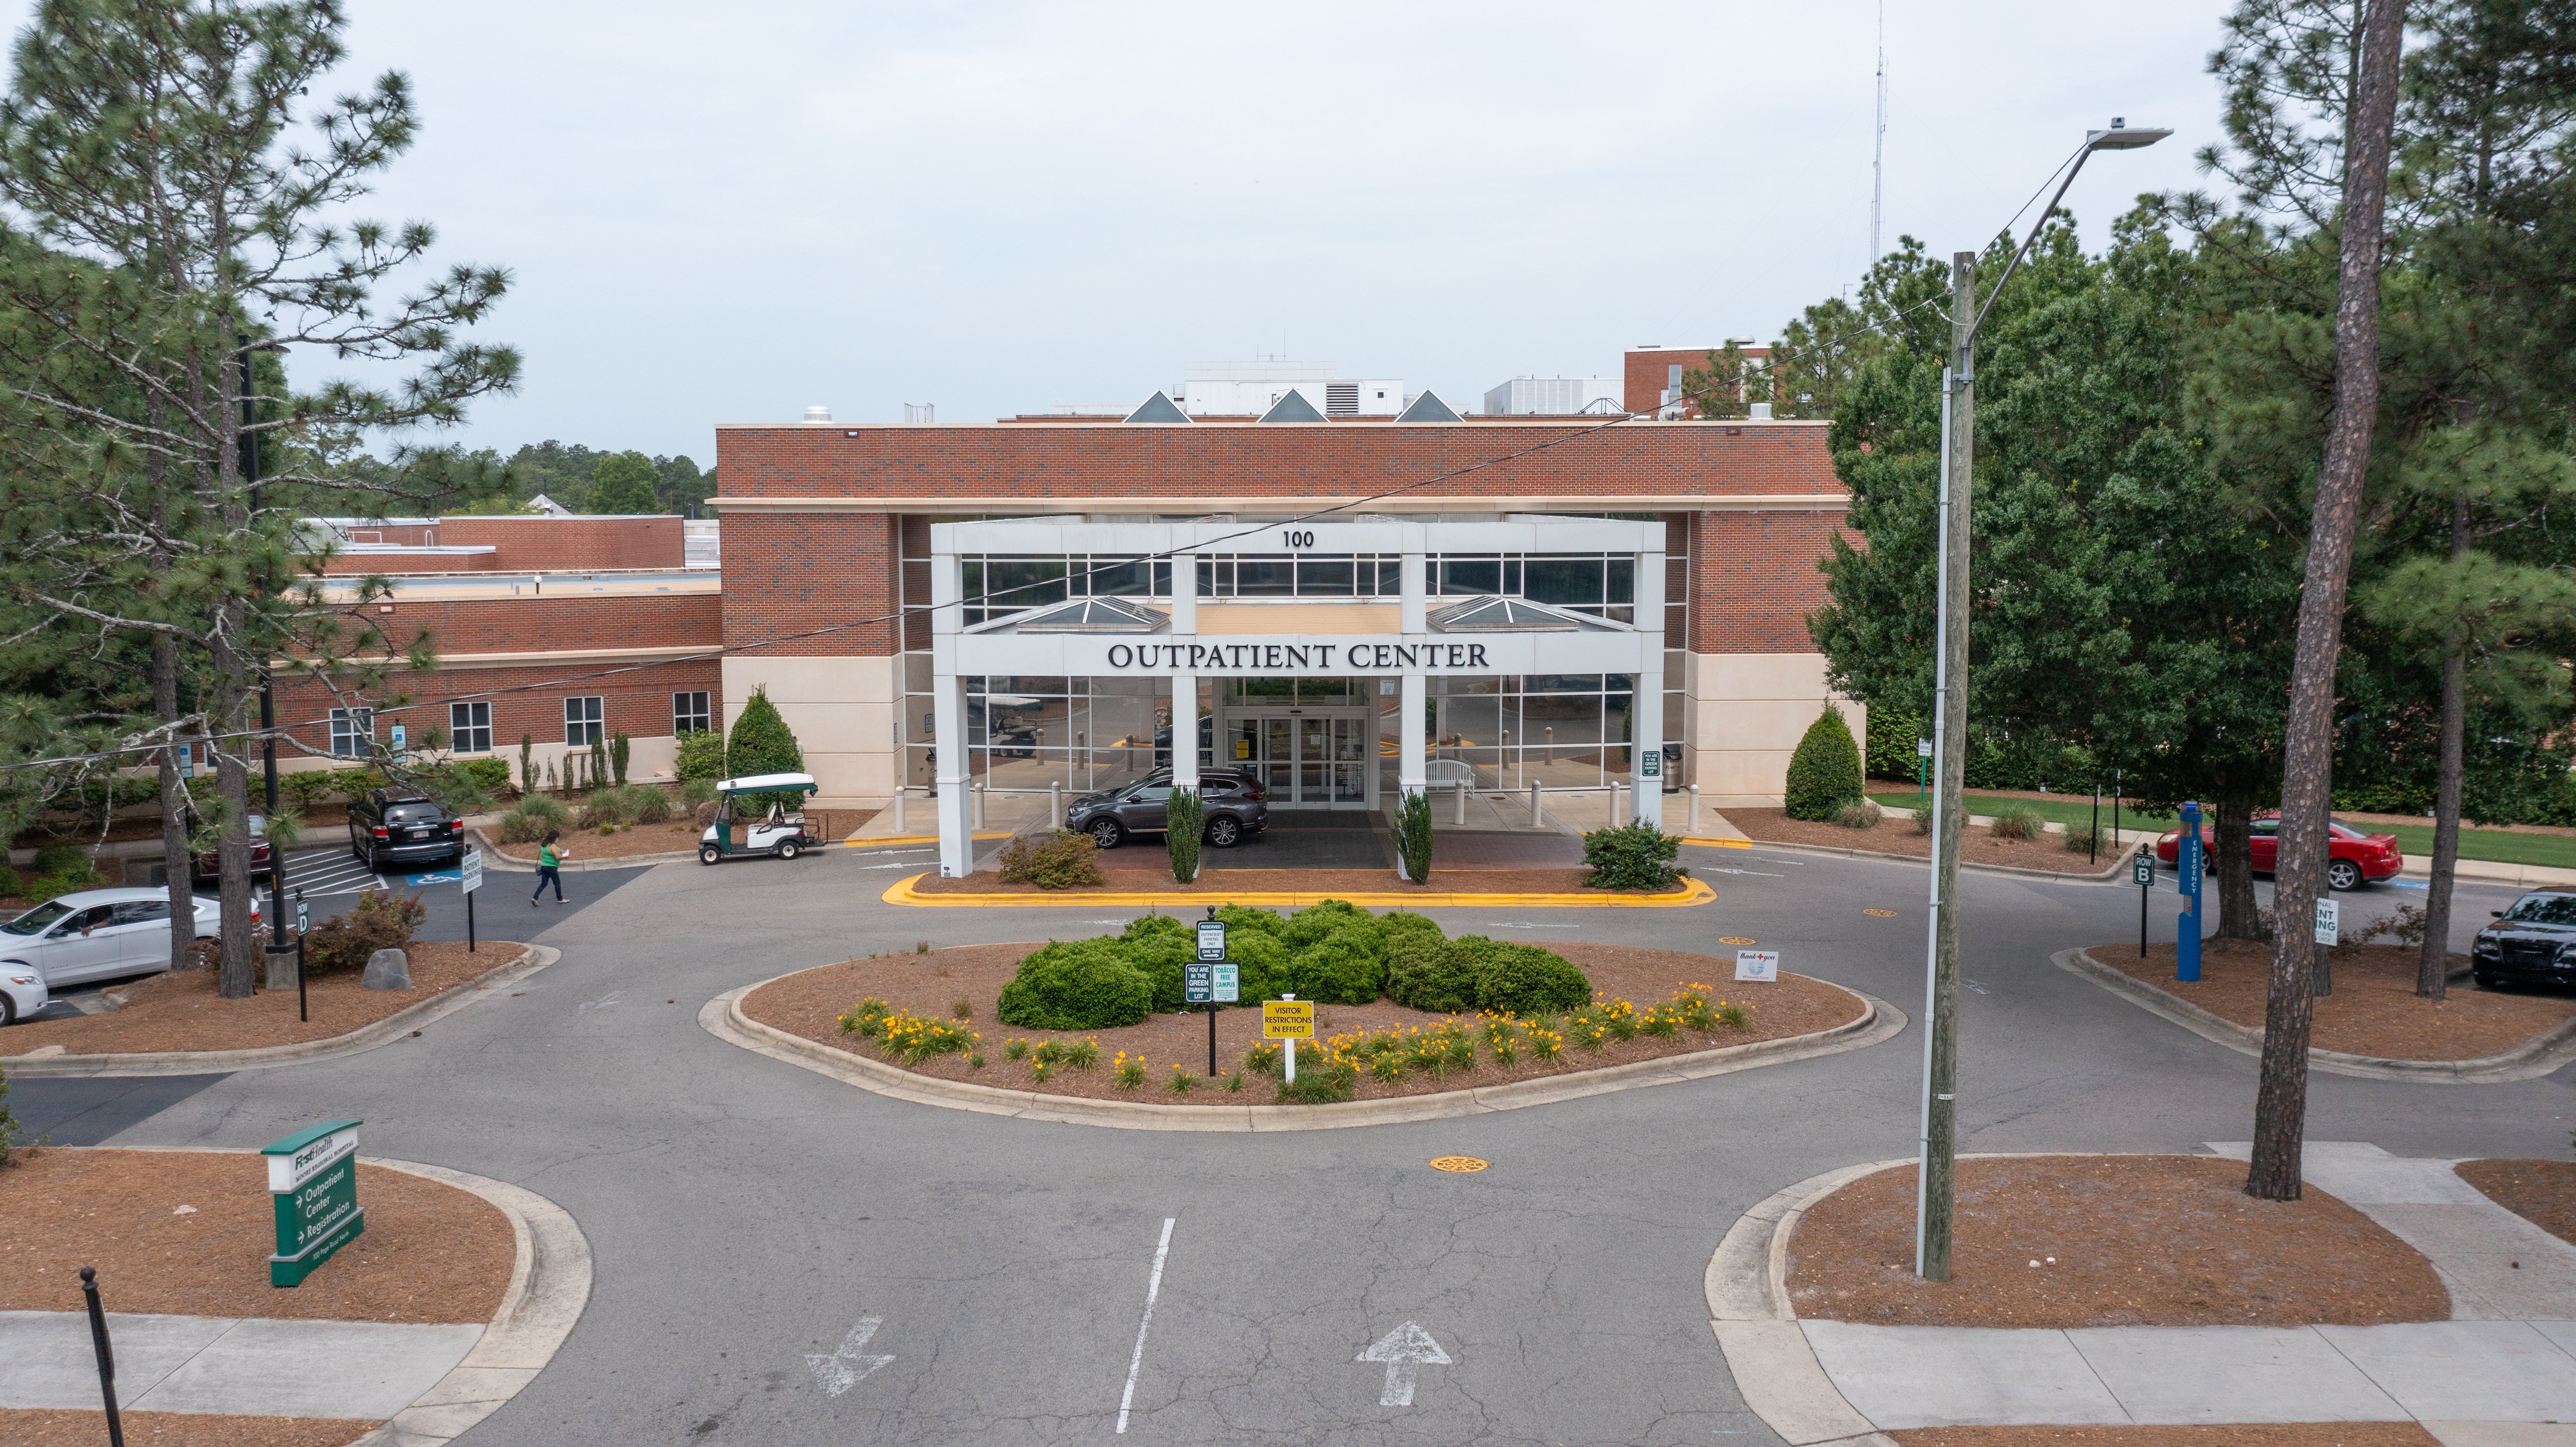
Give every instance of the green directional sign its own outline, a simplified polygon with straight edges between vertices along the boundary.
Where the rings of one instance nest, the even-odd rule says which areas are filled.
[[[363,1211],[356,1199],[356,1173],[359,1120],[327,1122],[296,1133],[264,1148],[274,1208],[276,1251],[269,1259],[273,1287],[295,1287],[338,1250],[363,1232]]]

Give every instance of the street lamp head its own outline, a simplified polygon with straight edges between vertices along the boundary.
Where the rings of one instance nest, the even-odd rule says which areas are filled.
[[[2136,149],[2152,145],[2171,135],[2172,131],[2166,128],[2132,127],[2127,125],[2124,117],[2114,117],[2108,130],[2087,131],[2087,151]]]

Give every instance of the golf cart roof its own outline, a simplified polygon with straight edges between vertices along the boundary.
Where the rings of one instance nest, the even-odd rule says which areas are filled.
[[[800,790],[810,793],[819,790],[819,785],[811,775],[802,773],[775,773],[720,780],[716,787],[720,793],[789,791]]]

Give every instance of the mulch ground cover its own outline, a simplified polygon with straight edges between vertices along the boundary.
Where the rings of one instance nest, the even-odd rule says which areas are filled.
[[[1930,835],[1917,833],[1910,821],[1888,818],[1870,829],[1853,829],[1831,822],[1791,819],[1779,808],[1728,808],[1722,817],[1755,841],[1871,851],[1927,859],[1931,853]],[[2096,874],[2110,867],[2119,856],[2108,849],[2098,857],[2064,848],[2064,835],[2045,833],[2030,839],[2012,840],[1996,837],[1984,826],[1971,826],[1961,838],[1961,859],[1967,863],[1994,864],[2073,874]]]
[[[359,971],[314,975],[308,983],[311,1020],[299,1022],[296,990],[261,990],[249,999],[225,1000],[216,993],[216,971],[206,968],[169,972],[110,989],[126,1001],[121,1009],[70,1019],[23,1022],[0,1033],[0,1050],[15,1058],[57,1044],[70,1054],[229,1050],[321,1040],[350,1032],[451,989],[472,987],[481,976],[519,961],[528,949],[522,944],[484,938],[470,955],[464,942],[416,942],[406,947],[414,986],[409,991],[364,989]]]
[[[837,1018],[864,997],[875,996],[911,1013],[950,1016],[958,1002],[968,1005],[987,1063],[979,1070],[957,1055],[934,1056],[909,1069],[938,1078],[1087,1098],[1203,1105],[1273,1104],[1277,1084],[1264,1075],[1248,1074],[1239,1092],[1206,1080],[1208,1022],[1204,1012],[1153,1015],[1138,1025],[1094,1032],[1027,1031],[997,1024],[996,997],[1032,944],[961,947],[824,966],[775,980],[744,998],[743,1013],[777,1029],[874,1059],[882,1058],[869,1040],[840,1032]],[[1433,1074],[1411,1069],[1393,1083],[1361,1074],[1353,1099],[1381,1099],[1494,1085],[1830,1029],[1857,1018],[1865,1007],[1849,993],[1818,981],[1784,973],[1776,984],[1731,984],[1732,962],[1684,952],[1577,943],[1549,945],[1582,968],[1599,994],[1628,1000],[1641,1010],[1666,1000],[1690,983],[1708,983],[1717,997],[1753,1008],[1745,1027],[1607,1042],[1597,1053],[1568,1042],[1559,1060],[1549,1065],[1526,1056],[1507,1067],[1480,1051],[1476,1067]],[[1368,1006],[1320,1006],[1317,1036],[1432,1025],[1449,1019],[1381,1000]],[[1101,1062],[1089,1068],[1057,1067],[1041,1084],[1026,1062],[1006,1059],[1002,1046],[1012,1038],[1097,1041]],[[1218,1066],[1231,1075],[1260,1035],[1260,1010],[1233,1007],[1218,1012]],[[1147,1079],[1141,1087],[1119,1088],[1109,1066],[1120,1051],[1147,1059]],[[1176,1063],[1200,1082],[1184,1096],[1167,1089]],[[1301,1043],[1301,1062],[1313,1060]]]
[[[2419,953],[2412,945],[2362,945],[2337,948],[2331,961],[2333,994],[2315,1000],[2311,1048],[2386,1058],[2435,1061],[2476,1059],[2504,1052],[2564,1023],[2576,1010],[2576,996],[2480,990],[2466,980],[2452,980],[2440,1004],[2414,995]],[[2093,947],[2089,953],[2098,961],[2232,1022],[2258,1030],[2263,1029],[2271,959],[2270,944],[2216,938],[2204,942],[2200,982],[2177,982],[2174,944],[2152,944],[2142,959],[2134,942]]]
[[[1909,1166],[1877,1172],[1845,1186],[1806,1212],[1790,1242],[1788,1292],[1799,1316],[1873,1324],[2026,1328],[2362,1325],[2449,1319],[2450,1296],[2425,1258],[2362,1213],[2310,1185],[2296,1203],[2261,1201],[2244,1194],[2244,1162],[2188,1156],[2052,1156],[1958,1161],[1952,1281],[1926,1283],[1913,1274],[1917,1173]]]
[[[370,1421],[129,1411],[119,1413],[123,1437],[130,1447],[345,1447],[379,1424]],[[0,1409],[0,1447],[64,1447],[68,1444],[105,1443],[108,1439],[105,1414],[97,1410]]]
[[[1606,896],[1688,892],[1687,883],[1668,891],[1594,890],[1586,885],[1592,871],[1583,867],[1532,869],[1435,868],[1427,885],[1406,882],[1387,869],[1229,869],[1203,866],[1199,881],[1188,885],[1177,884],[1168,870],[1104,869],[1105,884],[1047,891],[1026,883],[1004,882],[996,871],[983,871],[957,878],[922,877],[913,886],[921,894],[1020,894],[1072,897],[1088,893],[1205,893],[1214,891],[1279,892],[1319,895],[1390,892],[1523,894],[1528,893],[1594,893]]]
[[[685,817],[665,823],[621,826],[615,834],[602,835],[593,830],[564,829],[559,845],[574,860],[604,860],[662,853],[695,851],[705,827]],[[879,811],[862,809],[807,811],[808,833],[832,846],[873,819]],[[534,864],[538,857],[539,843],[501,843],[494,828],[482,832],[493,850],[517,862]],[[578,801],[568,801],[577,811]]]
[[[267,1260],[276,1239],[264,1158],[247,1152],[42,1148],[12,1153],[12,1166],[0,1172],[0,1310],[83,1311],[78,1269],[95,1265],[103,1303],[109,1311],[231,1317],[428,1323],[489,1322],[506,1290],[516,1255],[512,1228],[504,1213],[472,1193],[416,1176],[361,1163],[356,1194],[365,1212],[365,1231],[294,1289],[271,1287]]]
[[[2129,1426],[2062,1426],[1954,1427],[1893,1430],[1884,1434],[1907,1447],[2440,1447],[2439,1440],[2415,1422],[2339,1422]]]
[[[2461,1162],[2453,1168],[2457,1174],[2495,1202],[2563,1240],[2576,1245],[2576,1162],[2527,1159],[2496,1158]]]

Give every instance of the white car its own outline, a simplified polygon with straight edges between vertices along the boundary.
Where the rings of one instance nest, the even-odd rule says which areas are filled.
[[[73,983],[148,973],[167,968],[170,951],[169,896],[165,889],[121,888],[74,892],[41,904],[0,926],[0,1025],[42,1008],[48,996]],[[201,940],[216,938],[220,931],[220,903],[211,898],[194,898],[194,933]],[[32,985],[18,983],[30,973],[38,977]]]

